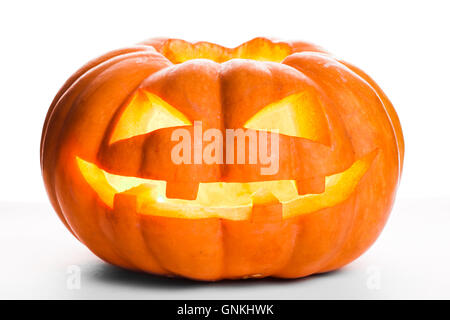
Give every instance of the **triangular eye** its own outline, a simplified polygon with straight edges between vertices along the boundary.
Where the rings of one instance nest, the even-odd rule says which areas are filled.
[[[144,91],[138,90],[131,99],[129,104],[125,108],[110,138],[110,143],[144,134],[163,128],[189,125],[193,125],[182,113],[154,94]]]
[[[329,127],[320,102],[311,94],[307,92],[300,92],[286,97],[263,108],[247,121],[244,127],[250,129],[274,132],[290,136],[299,137],[319,142],[325,144],[329,144]]]

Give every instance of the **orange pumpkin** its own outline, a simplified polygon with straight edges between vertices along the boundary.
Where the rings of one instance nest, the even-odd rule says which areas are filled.
[[[64,84],[51,105],[44,125],[41,144],[41,164],[44,181],[53,207],[67,228],[94,253],[105,261],[125,268],[157,274],[205,280],[263,277],[295,278],[337,269],[357,258],[373,243],[383,228],[391,209],[402,168],[404,145],[400,123],[392,104],[372,79],[359,69],[333,57],[320,48],[303,42],[286,42],[257,38],[231,49],[207,42],[191,43],[175,39],[153,39],[138,45],[111,52],[86,64]],[[170,160],[175,141],[170,138],[175,129],[183,128],[192,133],[194,121],[201,121],[204,129],[244,129],[248,132],[265,132],[279,141],[278,172],[264,176],[260,174],[261,163],[243,164],[205,163],[177,164]],[[248,152],[249,144],[240,147]]]

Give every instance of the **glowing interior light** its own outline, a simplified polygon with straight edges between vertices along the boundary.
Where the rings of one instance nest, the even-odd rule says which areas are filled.
[[[215,44],[207,42],[190,43],[179,39],[172,39],[167,41],[162,48],[162,54],[174,63],[180,63],[194,59],[208,59],[220,63],[233,59],[248,59],[260,61],[265,61],[280,62],[292,53],[290,46],[285,43],[279,43],[273,42],[267,39],[260,38],[256,38],[235,48],[228,48]]]
[[[125,107],[110,139],[110,143],[148,133],[163,128],[189,125],[193,124],[186,116],[156,95],[146,91],[138,90],[131,99],[130,103]]]
[[[286,97],[265,107],[248,120],[243,127],[256,130],[263,130],[273,132],[277,132],[286,135],[305,138],[311,140],[327,144],[329,143],[328,124],[319,101],[312,95],[306,92],[300,92]]]
[[[114,208],[114,198],[117,193],[129,193],[136,196],[138,212],[144,214],[197,219],[201,218],[216,217],[234,220],[247,220],[251,213],[253,195],[260,190],[268,189],[281,202],[282,206],[283,218],[313,212],[324,208],[333,206],[347,199],[355,189],[359,181],[369,168],[378,151],[376,150],[354,162],[352,166],[343,172],[326,177],[325,182],[325,192],[317,194],[298,195],[295,185],[295,181],[291,180],[266,181],[243,183],[226,183],[222,182],[200,183],[197,198],[194,200],[174,199],[166,197],[166,182],[164,181],[114,175],[99,168],[94,164],[77,157],[77,163],[83,177],[104,203],[111,208]]]

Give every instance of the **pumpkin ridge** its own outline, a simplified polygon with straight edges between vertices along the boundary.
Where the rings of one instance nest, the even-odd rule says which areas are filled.
[[[93,60],[82,67],[70,78],[65,83],[59,90],[52,102],[43,125],[40,147],[40,161],[42,174],[45,180],[46,178],[46,173],[44,169],[45,155],[45,147],[47,140],[47,134],[52,120],[57,109],[61,102],[61,101],[76,84],[88,74],[92,72],[92,70],[100,68],[99,66],[106,64],[115,58],[129,54],[128,50],[135,50],[134,46],[129,48],[121,49],[117,50]],[[78,238],[69,225],[63,213],[54,191],[51,189],[48,191],[52,204],[57,212],[59,217],[64,224],[75,237]],[[51,177],[47,177],[47,179],[52,179]],[[137,47],[137,51],[141,47]],[[116,52],[120,54],[115,55]],[[125,53],[121,52],[125,51]]]
[[[42,133],[40,149],[41,151],[41,163],[42,165],[43,146],[48,128],[48,125],[52,118],[54,110],[61,100],[64,95],[77,83],[79,79],[83,78],[87,73],[96,68],[100,65],[113,59],[121,56],[140,51],[139,49],[144,49],[144,46],[138,46],[133,47],[128,47],[110,52],[110,53],[99,57],[89,62],[83,66],[73,75],[68,79],[58,91],[57,95],[53,99],[50,106],[45,119],[44,122]]]
[[[140,234],[140,238],[141,238],[144,245],[147,249],[148,254],[152,256],[154,260],[158,265],[160,269],[164,270],[164,272],[168,275],[173,275],[173,272],[172,272],[165,267],[161,261],[153,251],[149,245],[146,237],[144,234],[143,221],[144,217],[142,215],[138,214],[137,213],[137,217],[139,222],[138,231],[136,231]]]

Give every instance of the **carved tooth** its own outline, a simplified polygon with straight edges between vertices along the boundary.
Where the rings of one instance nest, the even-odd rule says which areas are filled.
[[[190,200],[194,200],[196,199],[199,187],[199,183],[193,182],[177,182],[167,181],[166,188],[166,197],[169,198],[181,199]]]
[[[136,212],[137,206],[137,195],[135,194],[129,193],[123,192],[125,193],[116,193],[114,197],[114,205],[113,207],[115,212],[119,213],[124,211],[129,212]]]
[[[297,191],[299,195],[312,194],[319,194],[324,192],[325,190],[325,177],[315,177],[317,178],[313,178],[304,180],[297,180],[296,183]]]
[[[273,195],[273,193],[266,189],[261,189],[252,195],[252,201],[253,205],[250,220],[252,222],[258,223],[259,222],[276,222],[282,220],[282,205],[278,199]]]
[[[151,198],[151,195],[156,186],[148,184],[142,184],[135,187],[127,190],[120,193],[116,193],[114,197],[114,211],[121,210],[126,210],[131,211],[129,210],[138,211],[139,209],[139,198]]]

